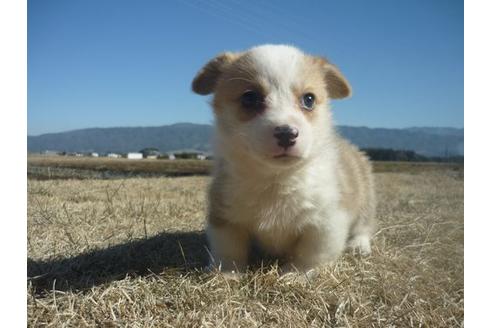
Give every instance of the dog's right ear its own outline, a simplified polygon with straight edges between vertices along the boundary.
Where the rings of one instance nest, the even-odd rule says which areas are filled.
[[[214,92],[215,87],[220,76],[224,70],[226,66],[231,64],[238,56],[237,54],[227,52],[218,55],[207,63],[196,75],[192,83],[192,90],[196,93],[202,95],[207,95]]]
[[[352,94],[352,90],[350,84],[337,67],[331,63],[325,58],[321,57],[315,57],[314,60],[320,65],[324,75],[327,90],[330,98],[335,99],[340,99],[348,97]]]

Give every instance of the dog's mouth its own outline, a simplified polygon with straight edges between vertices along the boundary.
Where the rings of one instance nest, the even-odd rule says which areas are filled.
[[[299,156],[296,156],[291,154],[285,153],[281,153],[283,154],[274,155],[273,158],[276,159],[299,159]]]
[[[275,167],[291,167],[296,166],[300,163],[302,163],[302,157],[297,155],[298,154],[293,154],[286,152],[285,153],[277,154],[272,156],[269,162]]]

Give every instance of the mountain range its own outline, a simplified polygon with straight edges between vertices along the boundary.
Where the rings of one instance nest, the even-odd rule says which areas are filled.
[[[190,150],[206,152],[211,152],[210,140],[213,129],[212,125],[185,123],[179,123],[170,125],[154,127],[125,127],[103,128],[90,128],[57,133],[51,133],[27,137],[28,152],[42,152],[47,150],[73,152],[117,152],[122,153],[141,150],[149,147],[156,148],[163,152]],[[412,150],[419,154],[426,156],[442,156],[464,155],[464,129],[456,128],[430,127],[417,127],[398,129],[337,126],[338,132],[355,144],[362,148],[389,148],[401,150]]]

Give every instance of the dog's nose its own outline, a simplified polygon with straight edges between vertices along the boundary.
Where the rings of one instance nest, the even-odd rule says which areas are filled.
[[[278,139],[278,145],[284,148],[285,149],[294,145],[295,143],[295,139],[298,137],[299,133],[298,129],[294,127],[292,127],[288,125],[283,125],[275,128],[274,136]]]

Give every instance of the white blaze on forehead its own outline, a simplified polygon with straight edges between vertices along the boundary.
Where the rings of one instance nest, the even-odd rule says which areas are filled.
[[[259,73],[270,82],[278,86],[287,84],[288,85],[292,85],[298,75],[304,55],[300,50],[294,47],[285,45],[263,45],[251,49],[249,53],[257,68]]]

